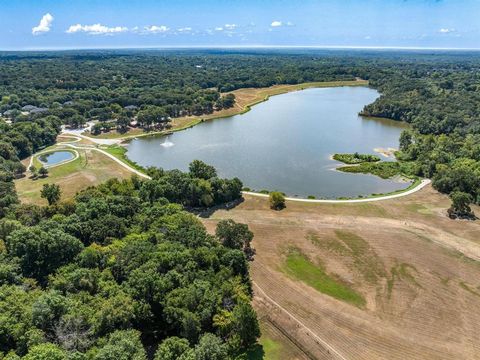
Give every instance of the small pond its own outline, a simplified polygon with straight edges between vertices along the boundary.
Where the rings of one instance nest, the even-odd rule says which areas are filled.
[[[51,166],[68,160],[73,159],[74,155],[72,152],[68,151],[54,151],[56,152],[52,152],[40,155],[38,158],[41,162],[49,166]]]
[[[264,189],[281,191],[291,196],[305,197],[312,195],[319,198],[353,197],[375,193],[386,193],[408,187],[409,183],[383,179],[370,175],[343,173],[334,169],[340,164],[330,159],[333,153],[358,153],[377,154],[375,148],[397,148],[400,133],[407,126],[400,122],[382,119],[369,119],[358,116],[359,111],[367,104],[372,103],[380,94],[369,87],[336,87],[304,90],[272,97],[267,101],[255,106],[247,113],[228,118],[205,122],[186,130],[175,133],[167,137],[142,137],[129,142],[127,154],[129,158],[143,166],[155,166],[167,169],[180,169],[185,171],[192,160],[199,159],[216,167],[220,177],[239,177],[245,186],[258,191]]]

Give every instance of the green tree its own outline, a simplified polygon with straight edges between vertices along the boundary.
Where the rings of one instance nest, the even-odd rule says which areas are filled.
[[[51,343],[43,343],[45,344],[40,344],[33,347],[23,359],[26,360],[67,360],[67,355],[65,351],[61,349],[56,345]]]
[[[116,125],[117,123],[117,131],[121,133],[125,133],[128,129],[128,127],[130,123],[130,118],[124,115],[121,115],[117,120]]]
[[[38,169],[38,173],[41,177],[45,177],[47,176],[49,172],[48,169],[43,166]]]
[[[412,134],[410,130],[403,130],[400,136],[399,141],[399,147],[402,152],[404,152],[408,151],[409,146],[412,144]]]
[[[448,214],[450,218],[469,218],[473,219],[475,216],[470,206],[473,199],[471,195],[467,193],[458,191],[453,191],[450,195],[452,202],[451,206],[448,210]]]
[[[215,234],[222,244],[227,247],[234,249],[238,249],[242,250],[249,247],[254,235],[249,229],[247,224],[237,223],[231,219],[221,220],[217,225]]]
[[[206,333],[201,337],[199,342],[196,346],[194,352],[195,356],[195,360],[223,360],[228,359],[228,354],[226,346],[221,340],[221,339],[214,335],[209,333]]]
[[[54,291],[50,291],[41,295],[32,306],[32,321],[35,326],[45,331],[51,331],[62,315],[66,312],[68,304],[66,298],[58,292]]]
[[[78,128],[82,126],[86,123],[86,119],[81,115],[77,114],[73,115],[73,116],[66,120],[66,122],[70,127],[74,128]]]
[[[176,360],[180,358],[183,354],[190,350],[189,342],[186,339],[177,337],[169,337],[162,342],[158,348],[155,354],[155,360]]]
[[[29,168],[30,174],[31,172],[31,177],[35,179],[38,175],[36,167],[33,165],[32,164]]]
[[[0,217],[3,217],[10,206],[19,202],[17,194],[15,190],[15,185],[13,181],[13,177],[11,173],[2,171],[0,171]]]
[[[139,123],[143,126],[150,127],[157,124],[163,124],[167,122],[167,117],[165,112],[162,108],[155,106],[148,106],[144,109],[139,111],[137,115],[137,119]]]
[[[241,346],[247,348],[253,345],[261,335],[259,326],[255,311],[250,304],[243,301],[236,305],[233,311],[233,319],[235,334],[239,337]]]
[[[269,194],[269,196],[270,208],[274,210],[280,210],[284,208],[285,208],[285,197],[282,193],[274,191]]]
[[[202,161],[198,160],[193,160],[189,165],[189,171],[192,177],[197,178],[208,180],[217,176],[216,169],[212,166],[207,164]]]
[[[106,342],[93,357],[94,360],[147,360],[146,354],[140,339],[140,332],[133,330],[120,330],[110,334]]]
[[[51,228],[46,231],[37,226],[33,227],[26,227],[13,231],[7,238],[6,244],[8,253],[19,258],[23,274],[27,277],[32,277],[42,282],[50,274],[60,267],[67,264],[83,249],[83,245],[79,240],[57,228]]]
[[[91,133],[94,135],[99,135],[102,131],[104,127],[103,127],[102,123],[95,123],[91,128]]]
[[[61,195],[61,191],[59,185],[55,184],[44,184],[42,189],[41,192],[41,197],[46,199],[47,200],[49,205],[52,205],[57,203],[60,199]]]

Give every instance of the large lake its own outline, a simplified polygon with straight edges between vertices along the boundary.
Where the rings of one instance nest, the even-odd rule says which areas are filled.
[[[128,146],[127,157],[143,166],[154,166],[170,169],[187,170],[190,162],[195,159],[199,159],[216,167],[220,177],[239,177],[247,187],[257,190],[279,190],[291,196],[305,197],[311,195],[320,198],[353,197],[375,193],[384,193],[408,187],[408,183],[382,179],[369,175],[343,173],[333,169],[340,164],[330,159],[332,154],[357,152],[375,154],[374,148],[398,148],[398,140],[404,124],[389,120],[368,119],[358,116],[358,112],[366,105],[374,101],[379,95],[378,91],[365,87],[336,87],[304,90],[272,97],[267,101],[255,106],[247,113],[228,118],[205,122],[194,127],[165,137],[146,137],[133,140]]]

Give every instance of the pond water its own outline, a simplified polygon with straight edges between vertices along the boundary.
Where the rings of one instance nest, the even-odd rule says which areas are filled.
[[[75,155],[71,152],[67,151],[55,151],[57,152],[53,152],[45,154],[39,156],[39,160],[43,163],[50,166],[53,165],[72,159]]]
[[[220,177],[239,177],[245,186],[258,191],[263,189],[283,191],[288,195],[305,197],[311,195],[320,198],[352,197],[377,193],[384,193],[408,187],[409,183],[386,180],[370,175],[343,173],[334,169],[339,163],[330,159],[332,154],[357,152],[375,154],[374,148],[397,148],[400,134],[405,124],[389,120],[364,118],[357,115],[363,106],[372,102],[379,96],[378,92],[365,86],[310,89],[276,96],[255,106],[247,113],[228,118],[205,122],[194,127],[165,137],[142,137],[129,142],[127,154],[129,158],[143,166],[155,166],[167,169],[180,169],[185,171],[192,160],[199,159],[216,167]]]

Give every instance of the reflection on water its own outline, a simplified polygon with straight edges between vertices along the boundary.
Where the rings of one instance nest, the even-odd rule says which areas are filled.
[[[55,151],[57,152],[53,152],[45,154],[39,156],[39,160],[47,165],[52,165],[65,161],[72,159],[74,155],[71,152],[67,151]]]
[[[359,118],[358,113],[365,105],[374,101],[380,95],[375,90],[364,87],[343,87],[312,89],[276,96],[265,102],[255,106],[247,113],[224,119],[204,122],[192,128],[164,137],[146,137],[133,140],[128,146],[127,156],[141,165],[186,170],[192,160],[199,159],[215,166],[222,177],[239,177],[245,185],[256,190],[266,189],[282,191],[290,195],[306,196],[311,195],[324,198],[349,197],[374,193],[383,193],[407,187],[408,183],[401,183],[372,176],[342,173],[330,170],[339,164],[330,158],[333,153],[347,152],[374,153],[375,148],[397,148],[400,133],[406,124],[384,119]]]

